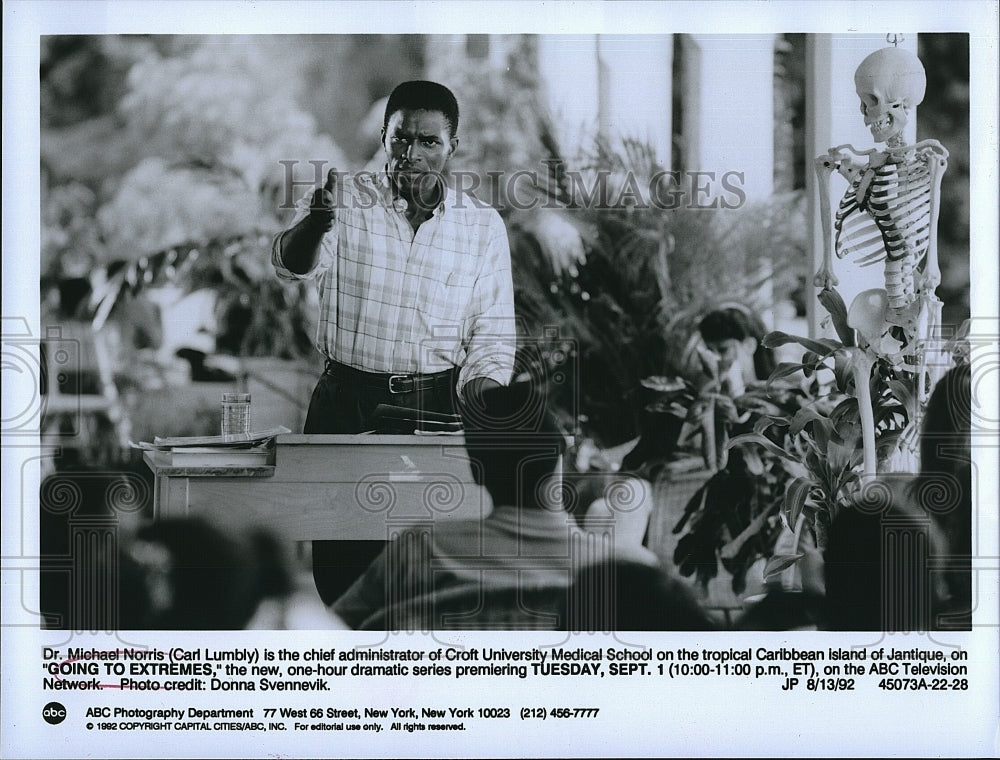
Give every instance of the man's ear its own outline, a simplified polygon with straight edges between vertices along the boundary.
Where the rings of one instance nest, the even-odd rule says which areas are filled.
[[[385,127],[383,126],[380,130],[380,141],[383,146],[385,145],[386,131]]]
[[[448,158],[452,157],[457,150],[459,142],[459,137],[450,137],[450,148]]]

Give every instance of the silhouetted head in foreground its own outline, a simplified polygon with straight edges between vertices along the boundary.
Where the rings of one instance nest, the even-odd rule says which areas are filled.
[[[568,622],[570,631],[695,631],[712,630],[718,627],[702,607],[687,584],[671,576],[659,567],[634,561],[619,559],[582,567],[576,574],[568,596]]]
[[[559,503],[562,456],[566,448],[566,441],[556,421],[547,408],[544,387],[533,379],[487,390],[473,403],[464,404],[461,411],[467,449],[476,481],[487,489],[495,505],[514,505],[524,508],[549,508]]]
[[[121,558],[121,629],[202,630],[237,630],[246,627],[264,598],[285,596],[291,592],[292,584],[279,544],[269,533],[255,531],[247,534],[229,535],[199,518],[161,520],[141,528],[127,546]]]
[[[940,557],[945,551],[946,544],[936,524],[927,514],[900,500],[895,500],[881,509],[871,510],[853,505],[841,511],[830,526],[824,557],[825,593],[824,628],[831,630],[845,630],[903,632],[932,630],[945,601],[940,575],[932,571],[932,557]]]

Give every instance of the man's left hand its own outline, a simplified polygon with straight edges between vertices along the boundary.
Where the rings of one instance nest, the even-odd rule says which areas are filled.
[[[501,387],[500,383],[490,378],[482,377],[476,377],[469,380],[464,386],[462,392],[462,400],[467,406],[482,408],[482,394],[491,389]]]

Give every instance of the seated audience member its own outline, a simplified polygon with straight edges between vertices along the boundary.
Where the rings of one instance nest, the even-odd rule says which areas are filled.
[[[581,472],[576,470],[563,470],[563,506],[571,513],[581,527],[598,529],[610,523],[614,525],[616,541],[622,541],[637,545],[644,543],[653,507],[654,489],[650,481],[628,471],[594,470]]]
[[[889,498],[879,507],[853,505],[842,510],[830,526],[824,556],[825,595],[822,626],[825,630],[906,632],[933,630],[937,615],[944,610],[947,597],[939,576],[931,570],[932,557],[942,557],[946,551],[946,543],[936,524],[926,513],[902,500]]]
[[[656,566],[624,559],[586,565],[577,572],[568,597],[568,630],[605,632],[620,631],[698,631],[713,630],[719,627],[702,607],[688,585]]]
[[[926,408],[920,444],[920,473],[912,482],[908,496],[916,506],[932,516],[940,527],[948,546],[947,570],[943,573],[949,593],[948,618],[940,620],[942,627],[956,627],[968,629],[971,625],[972,593],[971,559],[972,555],[971,446],[971,366],[964,364],[951,368],[935,386]]]
[[[99,630],[115,624],[111,618],[117,612],[106,605],[105,581],[114,555],[107,557],[104,542],[93,543],[82,538],[93,524],[114,527],[121,518],[114,496],[135,492],[129,489],[135,485],[129,474],[94,468],[53,471],[42,479],[39,491],[39,548],[40,552],[39,601],[43,627],[56,629]]]
[[[762,344],[766,329],[761,319],[750,309],[741,305],[733,305],[714,310],[705,315],[699,323],[698,331],[701,341],[708,353],[707,357],[702,354],[707,372],[718,380],[721,392],[734,398],[743,394],[748,385],[761,381],[766,381],[776,367],[773,351]]]
[[[556,612],[563,608],[575,566],[602,558],[588,554],[609,550],[601,535],[581,531],[562,503],[562,457],[567,443],[551,414],[545,409],[543,392],[531,381],[485,391],[478,406],[465,405],[462,410],[466,447],[474,477],[492,497],[493,511],[481,520],[442,521],[401,531],[355,584],[333,606],[333,611],[351,627],[369,629],[563,627]],[[655,555],[639,546],[617,545],[609,551],[654,563]]]
[[[582,513],[581,526],[587,529],[598,530],[603,526],[611,524],[614,528],[615,541],[633,546],[644,545],[653,506],[653,486],[648,480],[625,473],[613,473],[602,479],[597,480],[598,485],[603,481],[604,486],[597,497],[592,500],[587,499],[588,494],[585,489],[580,495],[585,496],[581,503],[588,505]]]
[[[290,609],[294,593],[293,580],[279,544],[268,532],[258,531],[229,535],[204,520],[193,518],[163,519],[142,527],[127,541],[119,559],[121,629],[188,630],[236,630],[251,627],[286,628],[290,617],[304,618],[301,608]],[[335,619],[320,607],[323,616],[311,619],[322,628],[337,627]]]
[[[824,627],[824,598],[825,588],[823,554],[815,545],[811,532],[804,530],[803,536],[782,526],[775,542],[774,555],[802,555],[795,564],[767,578],[760,577],[762,593],[745,597],[746,608],[733,627],[737,630],[763,630],[770,631],[793,630],[816,630]]]
[[[733,626],[733,630],[750,631],[816,630],[824,628],[823,615],[824,604],[823,596],[810,591],[793,592],[780,589],[770,590],[742,614]]]
[[[848,509],[834,521],[826,548],[827,607],[828,627],[840,630],[854,629],[877,630],[968,629],[971,624],[971,457],[970,446],[971,410],[971,370],[967,364],[950,369],[934,388],[925,413],[920,444],[921,470],[912,480],[886,479],[882,485],[884,510]]]
[[[675,389],[669,382],[663,390],[643,391],[650,398],[639,418],[640,438],[636,445],[623,459],[622,469],[653,477],[659,470],[664,460],[668,460],[696,434],[701,433],[702,452],[708,467],[713,469],[725,462],[726,429],[755,401],[744,395],[749,386],[766,381],[776,367],[774,352],[762,344],[767,328],[754,311],[741,304],[727,304],[708,312],[699,322],[697,330],[691,335],[680,362],[689,387],[682,383]],[[667,410],[681,405],[688,413],[688,419]],[[697,424],[693,423],[690,415],[695,409],[703,411]],[[691,406],[690,390],[698,397]]]

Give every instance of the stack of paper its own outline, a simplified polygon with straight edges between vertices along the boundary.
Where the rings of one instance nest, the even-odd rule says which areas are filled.
[[[269,465],[273,463],[274,440],[277,435],[292,432],[287,428],[281,427],[244,434],[221,436],[156,437],[153,442],[142,442],[132,445],[137,448],[156,451],[160,462],[174,466],[199,466],[212,467]]]

